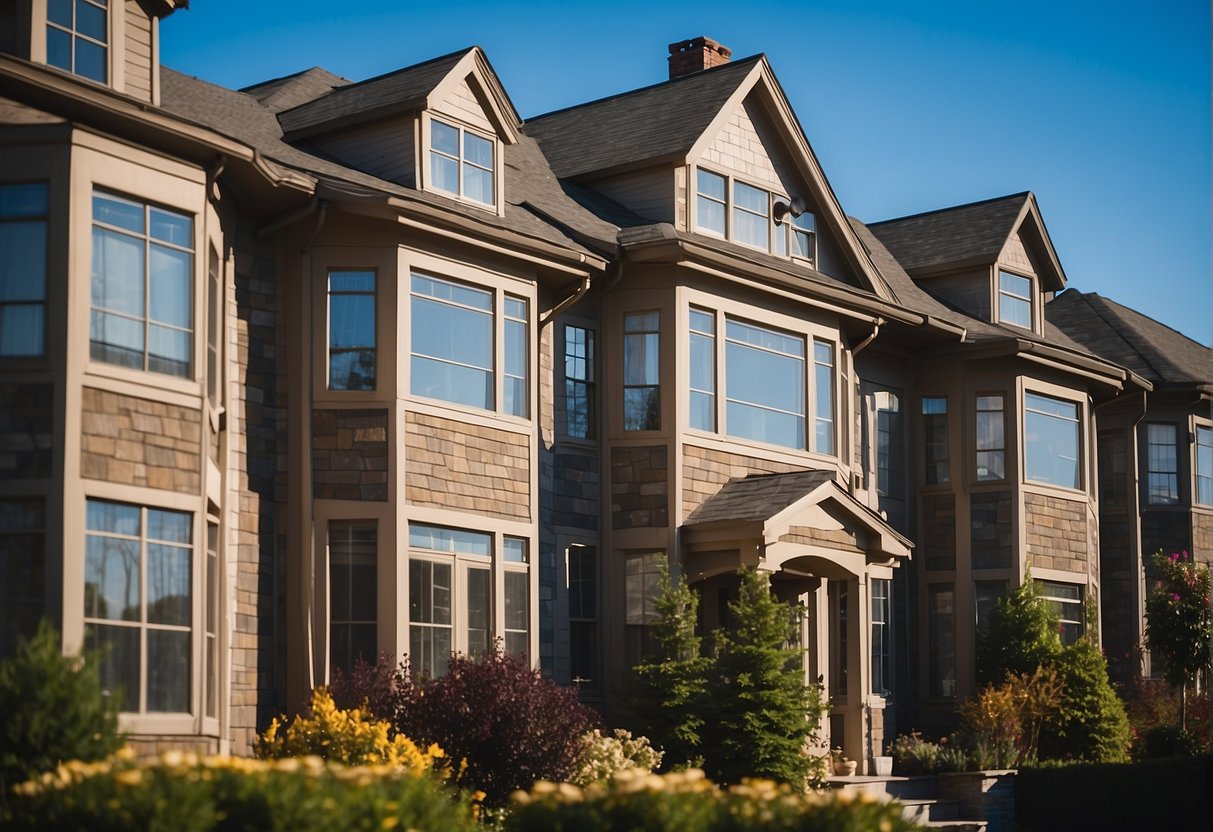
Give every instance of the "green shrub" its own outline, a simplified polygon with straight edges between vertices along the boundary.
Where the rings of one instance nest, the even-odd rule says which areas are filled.
[[[1159,725],[1146,732],[1141,740],[1140,747],[1135,750],[1139,759],[1163,759],[1177,757],[1195,757],[1200,751],[1199,744],[1195,738],[1177,725]]]
[[[604,735],[600,730],[596,729],[583,735],[581,752],[573,774],[566,781],[582,787],[592,784],[608,782],[621,772],[635,770],[650,773],[659,766],[662,760],[662,753],[653,748],[646,737],[634,737],[627,730],[617,729],[610,735]]]
[[[611,832],[615,830],[643,830],[647,832],[868,832],[874,830],[905,832],[917,827],[903,818],[898,805],[880,802],[863,793],[805,792],[768,781],[748,781],[725,790],[716,789],[697,769],[663,775],[623,774],[609,785],[580,789],[568,784],[538,783],[531,793],[519,793],[505,825],[506,832],[550,832],[554,830],[575,830],[579,832]]]
[[[1063,699],[1063,682],[1054,666],[1039,667],[1031,674],[1008,673],[1000,684],[986,686],[972,699],[961,704],[958,709],[962,733],[974,759],[974,768],[1015,768],[1036,759],[1042,726],[1057,713]]]
[[[1129,724],[1123,705],[1108,680],[1106,659],[1091,640],[1084,638],[1065,648],[1058,663],[1064,686],[1060,709],[1041,738],[1041,755],[1045,757],[1074,758],[1094,762],[1127,762],[1130,737]]]
[[[206,758],[171,752],[156,761],[114,757],[99,763],[70,762],[39,779],[19,785],[0,825],[9,830],[87,829],[91,832],[128,832],[132,830],[171,830],[179,832],[337,832],[360,830],[414,829],[420,832],[475,832],[478,828],[466,798],[449,795],[431,776],[416,777],[387,766],[346,767],[311,757],[268,762],[239,758]]]
[[[1037,586],[1029,571],[1022,585],[1005,598],[999,599],[991,613],[986,631],[979,635],[976,665],[976,679],[979,686],[1001,683],[1007,674],[1032,674],[1038,667],[1052,663],[1060,656],[1062,648],[1058,628],[1058,620],[1039,593]]]
[[[54,768],[65,760],[97,761],[119,749],[124,741],[118,731],[117,718],[121,697],[103,694],[97,670],[97,656],[92,653],[71,657],[62,655],[59,635],[45,619],[31,638],[21,643],[13,656],[0,662],[0,794],[13,784]]]
[[[889,753],[893,757],[894,773],[903,776],[913,776],[933,773],[937,770],[939,749],[938,744],[926,739],[916,730],[907,735],[899,735],[889,747]]]

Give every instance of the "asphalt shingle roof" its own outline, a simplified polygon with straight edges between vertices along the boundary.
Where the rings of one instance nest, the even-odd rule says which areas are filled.
[[[1141,313],[1095,293],[1085,293],[1070,289],[1055,297],[1045,308],[1046,318],[1094,354],[1127,368],[1157,384],[1196,384],[1213,382],[1213,350],[1173,329]]]
[[[320,67],[313,67],[302,72],[265,82],[240,90],[254,97],[272,112],[277,113],[293,108],[331,93],[334,89],[351,84],[349,80],[334,74]]]
[[[906,271],[913,272],[981,259],[993,262],[1000,253],[1014,228],[1014,223],[1031,194],[1023,192],[1016,194],[909,216],[867,224],[870,229],[885,245]]]
[[[686,519],[685,524],[690,525],[720,521],[753,521],[764,520],[778,513],[823,484],[833,480],[833,474],[827,471],[810,470],[779,474],[762,474],[730,479],[717,493],[708,498]]]
[[[686,155],[762,56],[758,55],[705,70],[655,85],[539,116],[526,122],[523,130],[538,140],[556,175],[562,178],[573,178],[596,172],[641,165],[646,161]]]

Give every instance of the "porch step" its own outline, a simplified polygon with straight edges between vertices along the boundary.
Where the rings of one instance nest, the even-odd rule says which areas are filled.
[[[901,806],[903,817],[927,829],[945,832],[986,832],[988,825],[985,820],[961,819],[959,801],[938,799],[937,779],[933,776],[906,777],[902,776],[857,776],[832,777],[827,781],[830,789],[861,792],[877,800],[898,802]]]
[[[959,805],[958,801],[930,799],[912,799],[906,800],[896,799],[902,808],[902,814],[904,818],[918,824],[923,824],[933,821],[957,821],[959,813]]]
[[[983,820],[944,820],[940,821],[930,821],[919,824],[925,828],[942,832],[987,832],[988,826],[987,822]]]

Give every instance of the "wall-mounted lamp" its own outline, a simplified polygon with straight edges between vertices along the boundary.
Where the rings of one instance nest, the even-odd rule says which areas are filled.
[[[802,198],[798,196],[794,196],[787,202],[778,199],[774,204],[773,209],[773,218],[776,224],[782,224],[788,215],[795,217],[802,215],[806,209],[805,203]]]

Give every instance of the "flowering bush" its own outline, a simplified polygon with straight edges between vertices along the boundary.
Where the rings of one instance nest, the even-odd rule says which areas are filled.
[[[419,832],[475,832],[479,829],[467,798],[448,795],[432,778],[414,776],[387,765],[350,767],[326,763],[317,756],[270,761],[224,757],[203,758],[170,751],[158,759],[136,760],[127,752],[97,763],[69,762],[37,779],[18,785],[0,816],[0,827],[9,830],[84,829],[94,832],[169,829],[179,832],[277,832],[341,832],[359,830],[415,829]]]
[[[1136,678],[1122,691],[1131,728],[1133,743],[1132,751],[1135,757],[1153,756],[1148,749],[1148,737],[1157,729],[1171,727],[1171,736],[1179,731],[1179,702],[1164,680]],[[1206,688],[1197,695],[1190,695],[1187,702],[1188,734],[1200,753],[1213,752],[1213,699]],[[1159,736],[1168,736],[1168,732],[1164,731]]]
[[[1152,564],[1156,579],[1146,601],[1146,641],[1154,657],[1161,662],[1165,679],[1181,693],[1180,716],[1181,727],[1186,727],[1186,688],[1209,663],[1210,644],[1213,640],[1213,611],[1210,604],[1210,574],[1207,566],[1195,563],[1186,552],[1165,555],[1160,551],[1152,555]]]
[[[631,829],[653,832],[865,832],[872,830],[903,832],[917,827],[902,817],[898,804],[882,802],[862,792],[806,792],[765,780],[746,780],[727,789],[717,789],[697,768],[663,775],[623,772],[610,782],[582,789],[570,784],[536,783],[530,793],[518,792],[505,826],[506,832],[545,832],[556,829],[596,832]]]
[[[909,776],[933,773],[937,770],[939,749],[939,745],[925,738],[916,730],[907,735],[900,735],[889,745],[889,752],[893,759],[895,772],[900,775]]]
[[[438,744],[432,744],[423,751],[405,735],[391,732],[389,722],[368,720],[359,709],[342,710],[336,706],[327,690],[318,688],[313,691],[308,715],[297,715],[286,727],[277,717],[255,743],[254,752],[257,757],[267,759],[315,755],[324,759],[351,765],[384,764],[415,775],[431,770],[446,757]]]
[[[989,685],[980,691],[975,698],[961,704],[958,709],[963,733],[968,744],[984,762],[994,768],[1016,768],[1036,758],[1042,725],[1062,706],[1063,684],[1057,671],[1051,667],[1038,667],[1032,674],[1008,673],[1001,685]]]
[[[660,765],[663,753],[654,749],[646,737],[633,738],[630,732],[618,728],[609,736],[596,729],[583,735],[581,753],[576,769],[568,779],[569,783],[579,786],[608,782],[621,772],[636,769],[648,774]]]

